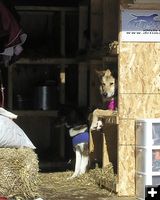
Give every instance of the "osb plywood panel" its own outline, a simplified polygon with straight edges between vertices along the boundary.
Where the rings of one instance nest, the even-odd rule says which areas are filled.
[[[119,94],[119,117],[122,118],[134,119],[137,118],[154,118],[156,114],[160,111],[160,94]],[[122,134],[121,132],[120,134]]]
[[[123,43],[120,45],[119,66],[119,93],[160,93],[160,43]]]
[[[119,146],[119,158],[118,169],[119,169],[118,176],[118,195],[121,196],[134,196],[135,194],[135,147],[133,146]]]
[[[135,143],[135,120],[129,119],[122,119],[120,120],[119,121],[119,131],[120,135],[119,133],[118,143],[121,145],[127,145],[125,144],[134,145]]]

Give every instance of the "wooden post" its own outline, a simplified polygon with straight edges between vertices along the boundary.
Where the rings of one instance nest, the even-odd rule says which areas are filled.
[[[62,66],[61,64],[60,77],[60,102],[61,104],[65,104],[65,67],[67,67],[63,64]],[[65,158],[65,129],[66,128],[62,127],[59,129],[59,133],[60,135],[59,139],[60,145],[59,143],[60,150],[60,154],[61,158]]]
[[[102,0],[91,0],[90,3],[91,9],[90,14],[91,12],[90,20],[91,18],[90,25],[91,41],[91,48],[95,48],[103,46],[102,45],[102,40],[103,24],[103,5]]]
[[[8,107],[11,111],[13,108],[13,79],[12,74],[13,76],[12,70],[13,72],[13,68],[14,66],[15,68],[16,64],[14,64],[8,67]]]
[[[88,94],[87,89],[88,91],[87,82],[88,81],[87,78],[88,78],[87,75],[88,70],[87,63],[79,63],[79,71],[78,75],[79,77],[78,92],[78,105],[81,106],[87,106],[87,92]]]
[[[103,0],[103,44],[105,44],[105,42],[110,41],[118,40],[118,18],[119,4],[117,0]]]
[[[85,34],[84,34],[88,27],[88,7],[84,5],[80,5],[79,8],[79,50],[84,50],[86,49],[86,45],[87,39],[85,36]]]
[[[102,137],[103,137],[103,149],[102,153],[103,151],[102,162],[102,166],[103,168],[107,166],[108,164],[109,166],[110,161],[109,160],[108,149],[105,136],[104,133]],[[110,134],[112,133],[107,133]]]
[[[63,64],[61,65],[60,74],[60,103],[63,104],[65,103],[65,65]]]
[[[61,11],[61,56],[64,57],[65,55],[65,11]]]

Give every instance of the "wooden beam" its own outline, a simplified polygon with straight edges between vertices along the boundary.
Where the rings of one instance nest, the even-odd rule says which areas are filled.
[[[79,9],[76,7],[58,7],[54,6],[56,7],[52,6],[15,6],[15,9],[18,11],[35,11],[33,12],[38,11],[76,11]]]
[[[91,8],[90,15],[90,29],[91,37],[90,35],[91,39],[91,48],[96,48],[102,46],[102,40],[103,24],[103,5],[102,0],[91,0],[90,3]]]
[[[14,63],[13,65],[9,66],[8,69],[8,107],[11,111],[13,108],[13,82],[12,73],[13,75],[12,71],[13,67],[15,67]]]
[[[88,95],[87,89],[88,91],[87,87],[88,83],[87,77],[88,78],[87,74],[88,70],[88,67],[86,63],[79,63],[79,70],[78,68],[79,72],[78,74],[79,78],[78,91],[78,105],[81,106],[87,106],[87,93]]]
[[[61,14],[61,56],[64,57],[65,55],[65,11],[62,11]]]
[[[79,8],[79,50],[84,50],[86,47],[87,38],[85,36],[85,34],[84,34],[88,27],[88,7],[84,5],[80,5]]]
[[[103,137],[103,149],[102,153],[103,151],[102,162],[102,167],[104,168],[108,166],[110,162],[109,159],[108,149],[105,137],[104,133],[102,137]]]
[[[110,41],[118,40],[118,21],[119,5],[119,1],[115,0],[104,0],[103,3],[103,42],[105,45],[105,42]]]
[[[18,64],[77,64],[80,62],[78,61],[74,58],[49,58],[33,59],[26,58],[22,58],[20,59],[15,63]]]

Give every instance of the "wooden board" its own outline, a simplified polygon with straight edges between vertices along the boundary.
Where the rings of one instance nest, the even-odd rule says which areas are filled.
[[[104,45],[107,41],[112,41],[116,40],[117,42],[118,38],[118,24],[119,2],[116,0],[104,0],[103,3],[103,25],[104,23],[103,30],[103,41]]]
[[[122,43],[120,47],[121,50],[120,55],[120,59],[119,84],[119,92],[122,93],[159,93],[160,91],[160,68],[159,64],[160,62],[159,51],[160,47],[160,43]]]
[[[96,70],[98,70],[102,69],[103,65],[102,60],[92,60],[90,63],[89,69],[90,71],[90,89],[89,87],[90,95],[90,108],[91,108],[95,109],[94,108],[98,107],[99,104],[101,104],[101,97],[99,91],[99,89],[98,78],[96,74]]]
[[[102,16],[103,11],[103,7],[102,0],[91,0],[90,5],[91,5],[90,12],[90,20],[91,18],[90,24],[91,40],[91,46],[92,48],[96,48],[102,46],[102,40],[103,24],[103,14]]]
[[[135,196],[135,146],[133,145],[119,145],[118,166],[119,171],[118,178],[118,187],[117,185],[118,191],[118,195],[121,196]]]
[[[117,174],[117,170],[118,150],[117,148],[118,144],[118,134],[117,130],[118,126],[115,124],[108,124],[106,123],[103,128],[103,161],[102,165],[104,169],[109,163],[112,163],[114,170],[115,174]]]
[[[153,118],[157,117],[160,112],[160,102],[159,104],[160,96],[160,69],[159,65],[160,61],[159,55],[160,43],[148,42],[125,42],[121,41],[121,22],[119,22],[120,26],[119,43],[119,66],[118,82],[119,88],[118,100],[119,104],[118,108],[119,116],[119,142],[118,171],[118,196],[130,196],[135,195],[135,133],[135,128],[134,123],[136,119],[141,118]],[[122,0],[120,5],[124,5],[128,1]],[[142,6],[138,8],[144,9],[147,7]],[[151,7],[148,7],[149,10],[152,10]]]
[[[120,119],[119,122],[118,128],[119,130],[119,134],[120,132],[118,139],[119,146],[120,145],[125,145],[129,144],[130,145],[134,145],[135,143],[135,120],[133,119]]]
[[[119,117],[122,118],[132,119],[143,118],[155,118],[156,113],[159,111],[160,111],[160,102],[159,104],[160,98],[160,94],[146,94],[140,93],[142,94],[119,94]]]
[[[102,155],[103,149],[103,139],[102,135],[103,136],[100,132],[95,131],[91,131],[90,129],[90,141],[89,146],[90,144],[89,148],[90,154],[90,159],[91,167],[93,166],[94,168],[96,163],[100,163],[100,165],[102,165],[102,161],[103,153]]]
[[[90,155],[91,163],[92,163],[96,160],[102,162],[102,167],[104,168],[111,163],[112,163],[114,170],[115,173],[117,173],[117,155],[118,133],[117,128],[118,128],[117,124],[118,120],[115,120],[114,123],[108,123],[107,119],[106,121],[106,116],[104,116],[103,120],[103,124],[104,124],[102,129],[98,131],[91,131],[90,129]],[[108,118],[112,118],[111,116],[108,116]],[[112,117],[114,118],[115,116]],[[114,152],[113,150],[114,148]]]

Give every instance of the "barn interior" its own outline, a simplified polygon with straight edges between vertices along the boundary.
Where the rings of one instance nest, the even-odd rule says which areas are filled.
[[[18,114],[19,116],[16,122],[25,132],[37,148],[36,151],[39,158],[40,169],[43,171],[62,171],[73,167],[70,161],[74,156],[71,140],[66,127],[57,127],[56,124],[58,117],[58,111],[65,105],[71,105],[77,107],[82,107],[91,112],[101,104],[101,99],[98,88],[98,79],[94,70],[102,70],[109,68],[116,74],[118,71],[118,54],[109,51],[109,44],[114,41],[118,41],[118,21],[119,1],[115,0],[25,0],[16,0],[14,3],[22,28],[27,35],[27,39],[23,46],[24,49],[20,56],[7,67],[2,66],[2,76],[5,89],[5,107],[14,113]],[[110,137],[108,148],[112,149],[117,147],[117,135]],[[117,171],[117,152],[112,151],[111,160],[114,164],[115,172]],[[101,144],[98,151],[99,157],[98,163],[102,163],[102,153]],[[98,140],[102,143],[101,138]]]

